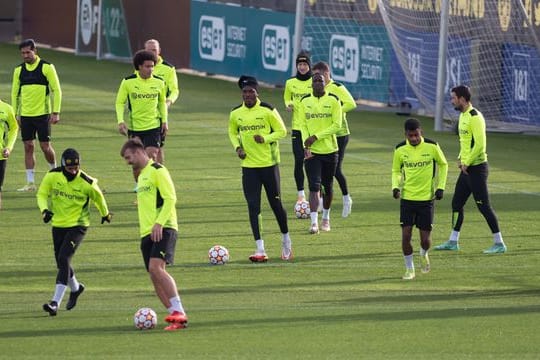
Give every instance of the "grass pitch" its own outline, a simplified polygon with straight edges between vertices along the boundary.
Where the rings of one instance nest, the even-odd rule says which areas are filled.
[[[350,218],[341,219],[341,197],[338,189],[332,212],[332,232],[313,236],[308,234],[309,221],[293,219],[292,209],[296,198],[289,137],[282,141],[282,189],[296,259],[288,264],[280,260],[280,233],[270,210],[263,200],[264,236],[270,261],[265,264],[250,264],[247,258],[254,248],[241,186],[239,162],[226,136],[229,110],[242,101],[235,83],[180,74],[181,96],[170,113],[170,133],[166,142],[166,165],[170,170],[178,192],[179,237],[175,265],[169,268],[176,280],[191,322],[188,329],[170,334],[162,330],[165,311],[154,294],[140,255],[131,170],[118,155],[123,139],[117,132],[113,103],[120,81],[133,70],[130,65],[41,50],[39,55],[56,64],[64,94],[61,123],[53,127],[53,144],[58,155],[68,146],[81,151],[83,168],[99,180],[114,216],[112,224],[100,225],[98,211],[93,211],[91,227],[73,262],[79,279],[88,287],[73,311],[60,310],[57,317],[50,317],[40,308],[52,295],[56,275],[49,225],[42,224],[34,195],[14,192],[25,181],[22,144],[19,140],[8,164],[0,216],[0,239],[2,246],[0,269],[0,358],[79,359],[207,358],[230,359],[256,358],[265,359],[433,359],[535,359],[540,352],[540,223],[540,169],[537,158],[540,148],[539,137],[489,133],[490,187],[493,201],[509,251],[498,257],[480,253],[492,243],[490,231],[471,200],[467,207],[459,252],[431,252],[432,272],[407,283],[400,278],[404,271],[400,242],[399,203],[391,197],[390,172],[393,146],[403,139],[403,118],[389,113],[354,112],[348,116],[352,133],[344,165],[354,203]],[[451,165],[445,198],[436,204],[434,244],[447,240],[451,218],[450,201],[458,171]],[[0,44],[0,98],[10,103],[11,70],[21,61],[16,46]],[[457,135],[432,132],[433,120],[422,118],[426,136],[438,140],[451,164],[458,154]],[[140,332],[133,328],[132,317],[137,308],[145,306],[155,309],[160,319],[157,329]],[[233,259],[225,266],[208,266],[206,252],[214,243],[227,246]],[[261,98],[277,106],[289,127],[291,119],[283,109],[280,89],[261,89]],[[39,150],[37,154],[37,181],[48,170]],[[417,255],[420,243],[416,231],[413,244]]]

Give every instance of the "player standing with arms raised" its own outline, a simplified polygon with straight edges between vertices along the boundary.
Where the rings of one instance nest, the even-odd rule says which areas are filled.
[[[433,224],[434,206],[433,197],[437,200],[442,199],[446,183],[448,166],[446,159],[438,144],[434,141],[423,137],[420,123],[417,119],[412,118],[405,120],[405,140],[397,145],[394,151],[392,169],[392,184],[393,198],[400,199],[400,220],[402,231],[402,248],[406,269],[403,280],[412,280],[416,277],[413,259],[413,248],[411,242],[413,225],[419,229],[421,246],[420,253],[422,264],[422,273],[430,272],[430,263],[428,254],[431,244],[431,233]]]
[[[281,259],[286,260],[292,259],[292,245],[288,230],[287,216],[281,201],[279,164],[280,160],[280,154],[278,141],[286,136],[286,128],[277,110],[267,103],[261,102],[258,97],[257,80],[250,76],[241,76],[238,83],[242,91],[243,103],[232,110],[229,117],[228,133],[232,145],[241,161],[242,171],[242,184],[245,198],[248,205],[250,224],[257,248],[255,253],[248,258],[253,262],[265,262],[268,258],[265,250],[264,241],[261,236],[261,192],[264,185],[268,201],[278,223],[282,236],[282,248]]]
[[[146,268],[158,297],[170,314],[164,318],[170,324],[164,329],[168,331],[186,328],[188,320],[181,301],[174,278],[166,271],[166,264],[173,264],[178,233],[177,215],[175,206],[177,198],[174,185],[169,172],[163,165],[155,162],[148,155],[142,142],[136,138],[128,140],[123,146],[120,153],[127,163],[132,166],[134,172],[139,173],[137,184],[137,193],[139,229],[141,240],[140,248]]]
[[[493,235],[494,244],[483,252],[487,254],[505,253],[507,249],[500,230],[497,216],[491,206],[487,183],[489,169],[486,150],[487,146],[486,126],[484,117],[477,109],[472,106],[470,88],[464,85],[460,85],[451,89],[451,101],[454,108],[460,112],[458,127],[460,143],[460,150],[458,158],[458,166],[461,170],[456,184],[452,202],[452,218],[453,228],[448,241],[435,247],[436,250],[459,250],[458,244],[460,232],[464,219],[464,206],[472,193],[478,209],[485,219]]]
[[[60,114],[62,94],[58,77],[54,65],[47,62],[37,55],[37,50],[34,40],[28,38],[19,44],[20,52],[24,62],[16,67],[13,73],[13,77],[11,94],[12,106],[18,119],[24,146],[26,175],[27,184],[17,191],[35,191],[35,166],[34,143],[37,134],[41,149],[51,169],[56,168],[56,159],[54,150],[50,142],[51,138],[51,125],[56,124],[60,121]]]

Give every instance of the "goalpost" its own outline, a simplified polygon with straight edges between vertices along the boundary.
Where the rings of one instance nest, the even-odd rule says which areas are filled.
[[[440,130],[456,121],[458,114],[451,106],[449,92],[452,87],[461,84],[470,85],[473,95],[472,102],[484,114],[489,130],[520,131],[538,131],[540,126],[540,2],[529,0],[346,0],[297,0],[303,3],[304,14],[302,48],[310,51],[314,61],[326,61],[330,64],[333,77],[347,86],[355,97],[364,101],[396,106],[401,102],[410,103],[415,111],[436,116],[436,130]]]

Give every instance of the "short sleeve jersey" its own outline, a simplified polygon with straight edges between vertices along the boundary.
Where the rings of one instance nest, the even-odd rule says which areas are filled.
[[[342,121],[342,109],[341,104],[337,96],[326,92],[323,96],[317,97],[310,94],[301,99],[300,106],[300,121],[303,143],[310,136],[314,135],[318,138],[311,146],[311,152],[315,154],[329,154],[338,151],[336,133],[341,129]]]
[[[442,151],[437,143],[433,140],[422,138],[418,145],[413,146],[406,140],[398,144],[395,148],[392,167],[392,189],[401,188],[401,198],[405,200],[420,201],[427,201],[433,199],[434,189],[445,189],[448,167],[447,161]]]
[[[128,130],[137,131],[141,131],[153,129],[160,127],[162,122],[167,122],[167,112],[165,100],[166,96],[166,86],[164,80],[154,75],[147,79],[141,78],[137,70],[135,73],[123,79],[118,90],[116,101],[116,114],[118,123],[126,122]],[[126,102],[129,110],[129,119],[125,122],[124,118],[124,113]]]
[[[153,226],[157,223],[166,228],[178,229],[176,207],[175,209],[177,199],[174,184],[168,170],[162,165],[151,160],[147,164],[142,170],[138,178],[137,185],[137,190],[138,212],[140,231],[140,236],[143,237],[150,234]]]
[[[106,201],[97,183],[97,180],[91,177],[81,170],[71,182],[64,176],[61,166],[49,171],[43,179],[37,193],[37,201],[40,212],[47,209],[53,212],[52,225],[55,227],[64,228],[78,226],[89,226],[89,205],[91,199],[94,203],[102,216],[106,216],[109,213]]]
[[[242,104],[233,109],[230,114],[228,130],[229,138],[234,149],[242,147],[246,153],[246,158],[241,161],[241,167],[256,168],[272,166],[280,162],[279,140],[285,137],[287,133],[284,123],[279,113],[272,105],[262,102],[258,99],[256,103],[253,107],[249,108]],[[254,135],[261,135],[264,139],[264,143],[257,143],[254,139]]]

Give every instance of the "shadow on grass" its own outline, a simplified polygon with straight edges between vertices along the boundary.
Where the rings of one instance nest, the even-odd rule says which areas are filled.
[[[365,321],[363,322],[405,321],[432,320],[455,319],[460,318],[504,316],[524,314],[533,314],[540,313],[540,305],[497,307],[489,308],[485,307],[477,308],[451,308],[432,310],[405,311],[391,312],[351,313],[337,315],[335,314],[328,315],[318,312],[314,315],[282,317],[266,317],[243,319],[211,320],[196,322],[191,322],[188,329],[181,331],[200,330],[206,330],[212,328],[232,327],[237,326],[243,327],[258,328],[266,326],[285,324],[319,324],[324,323],[330,325],[339,323]],[[162,331],[145,331],[141,332],[127,326],[75,327],[43,330],[11,330],[7,332],[0,332],[0,338],[27,338],[67,336],[110,335],[129,332],[143,335],[162,334]],[[39,317],[34,317],[34,321],[38,322],[51,320],[48,315]]]

